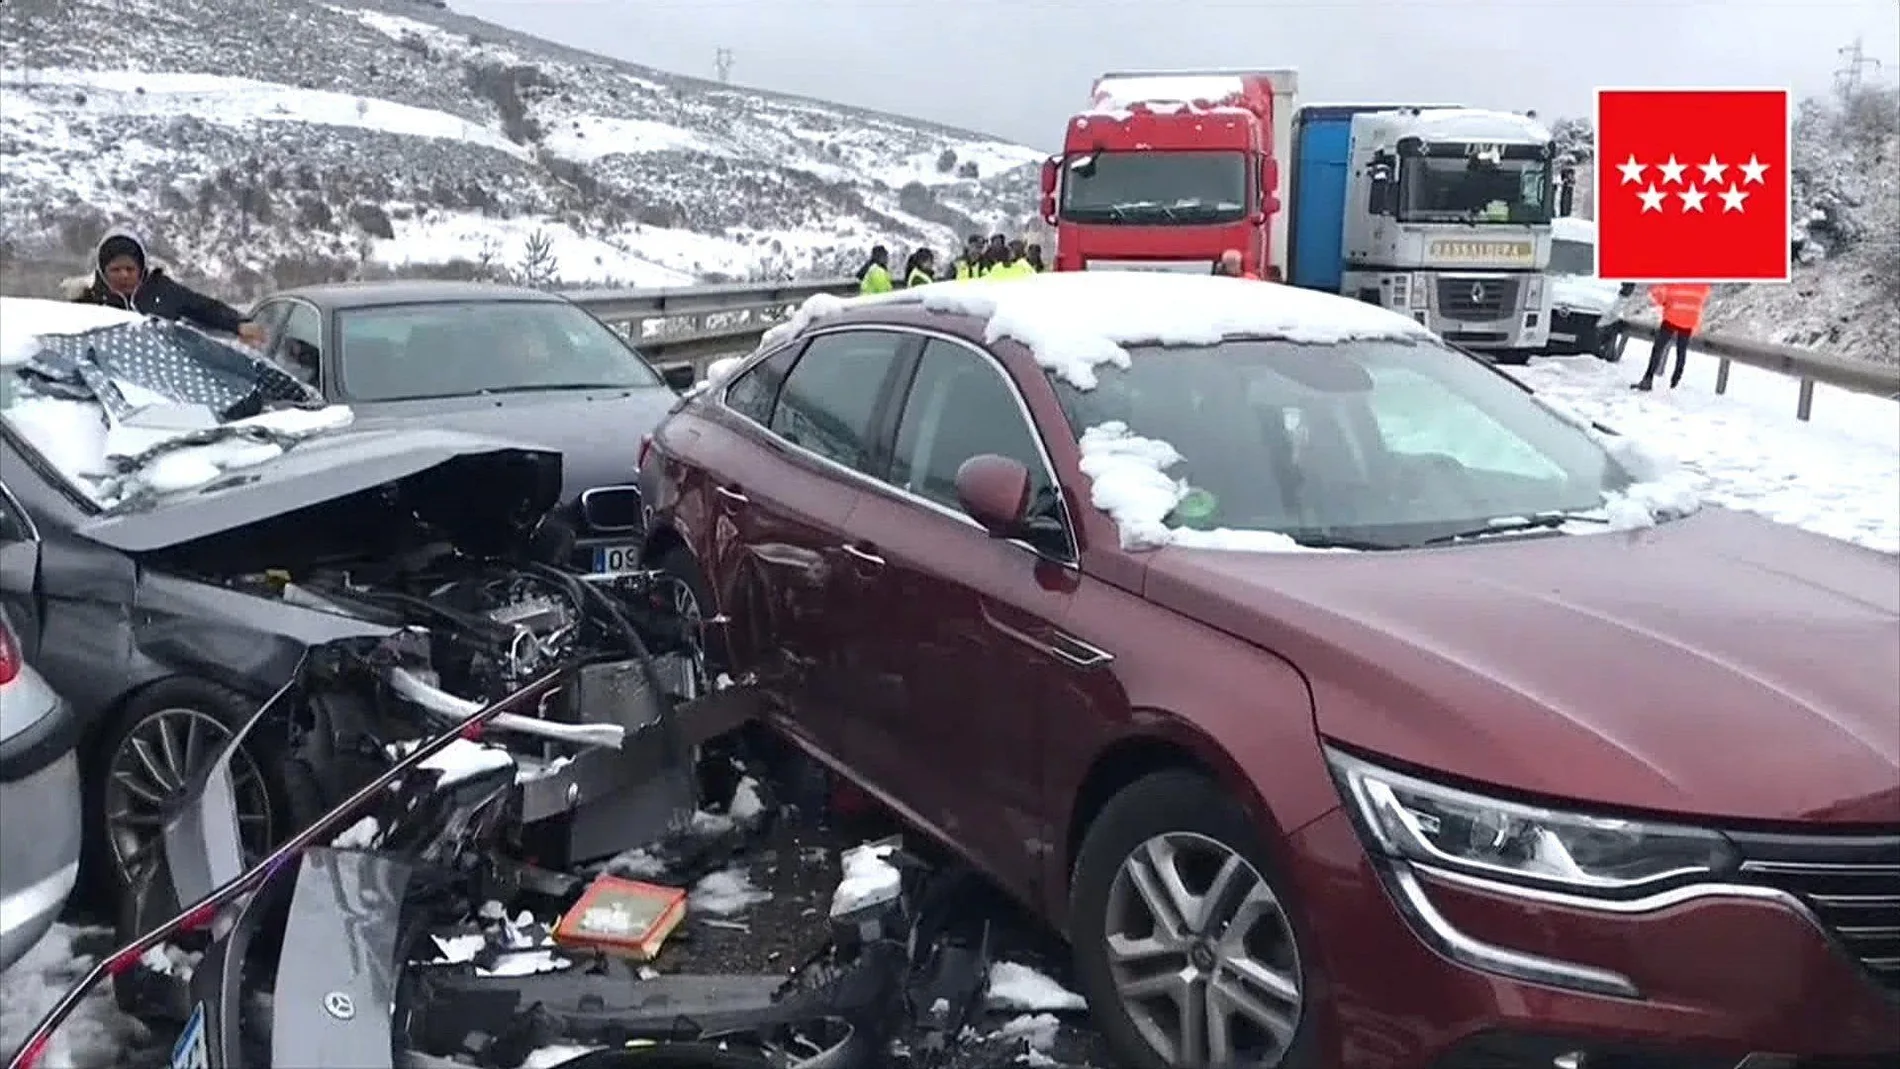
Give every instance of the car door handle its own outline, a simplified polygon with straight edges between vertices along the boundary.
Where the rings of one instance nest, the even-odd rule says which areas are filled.
[[[735,503],[744,504],[749,502],[749,498],[739,489],[733,486],[717,485],[714,490],[721,496]]]
[[[885,564],[885,560],[880,556],[859,546],[851,544],[844,544],[841,548],[847,554],[864,563],[876,566],[881,566]]]

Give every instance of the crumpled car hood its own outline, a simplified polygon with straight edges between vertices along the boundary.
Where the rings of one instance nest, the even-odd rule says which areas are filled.
[[[355,404],[358,426],[398,423],[409,427],[422,420],[432,426],[516,441],[530,446],[557,451],[564,457],[564,486],[559,500],[564,503],[574,500],[583,491],[601,486],[634,484],[639,437],[653,429],[679,398],[669,388],[655,387],[509,394],[470,398],[449,398]]]
[[[1479,783],[1616,807],[1746,820],[1900,824],[1900,558],[1735,512],[1707,509],[1686,519],[1641,531],[1474,544],[1450,549],[1382,554],[1249,554],[1164,550],[1151,565],[1146,595],[1288,656],[1310,679],[1320,734],[1364,751]]]
[[[394,429],[351,430],[310,438],[265,465],[232,471],[212,483],[93,518],[78,528],[82,535],[127,553],[149,552],[201,539],[362,492],[408,481],[426,520],[443,528],[473,549],[529,528],[555,505],[560,488],[561,455],[467,434],[428,428]]]

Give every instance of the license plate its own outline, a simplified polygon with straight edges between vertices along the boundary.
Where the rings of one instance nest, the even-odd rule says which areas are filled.
[[[209,1069],[208,1046],[205,1031],[205,1007],[201,1002],[196,1004],[184,1028],[174,1045],[170,1061],[171,1069]]]
[[[640,545],[632,543],[599,546],[594,549],[594,571],[598,573],[620,573],[636,571],[640,569]]]

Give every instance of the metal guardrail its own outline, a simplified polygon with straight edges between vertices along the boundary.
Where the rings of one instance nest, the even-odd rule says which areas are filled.
[[[1719,395],[1727,392],[1732,364],[1740,364],[1779,374],[1797,380],[1796,417],[1802,421],[1811,421],[1816,384],[1824,384],[1859,393],[1900,401],[1900,365],[1879,364],[1796,347],[1711,334],[1697,334],[1691,338],[1690,347],[1718,358],[1715,392]],[[1631,333],[1653,341],[1657,328],[1653,323],[1627,322],[1625,339]]]
[[[577,290],[562,294],[623,333],[664,370],[681,371],[690,368],[694,377],[702,377],[706,365],[718,357],[755,346],[763,332],[786,318],[809,297],[821,293],[844,295],[857,293],[858,283],[851,278],[792,282],[749,283],[638,290]]]

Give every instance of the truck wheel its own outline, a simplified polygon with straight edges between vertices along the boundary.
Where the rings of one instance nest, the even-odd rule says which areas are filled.
[[[1111,799],[1090,827],[1077,859],[1070,888],[1070,915],[1077,975],[1096,1022],[1124,1065],[1137,1069],[1242,1064],[1270,1069],[1314,1069],[1317,1017],[1309,1004],[1313,976],[1280,878],[1247,814],[1203,774],[1172,769],[1144,777]]]
[[[1494,363],[1502,365],[1521,366],[1528,365],[1536,351],[1529,349],[1514,349],[1510,350],[1498,350],[1494,352],[1492,358]]]

